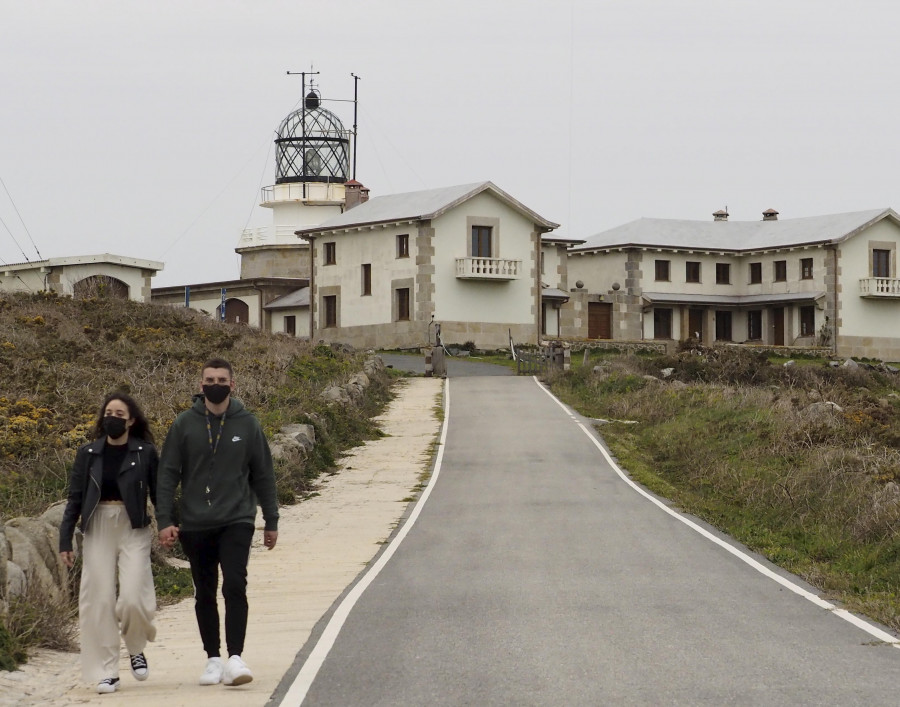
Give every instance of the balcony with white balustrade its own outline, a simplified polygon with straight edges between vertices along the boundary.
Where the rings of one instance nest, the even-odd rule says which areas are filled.
[[[506,281],[519,279],[522,268],[522,261],[498,258],[474,257],[456,258],[456,277],[460,279]]]
[[[860,297],[867,298],[873,299],[880,298],[900,299],[900,278],[871,277],[860,279]]]

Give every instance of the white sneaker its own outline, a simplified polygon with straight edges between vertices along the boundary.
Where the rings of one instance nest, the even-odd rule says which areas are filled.
[[[97,692],[100,694],[107,694],[116,692],[119,684],[119,678],[106,678],[97,684]]]
[[[220,657],[211,657],[208,661],[204,671],[200,677],[199,682],[200,685],[212,685],[219,684],[222,680],[225,665]]]
[[[249,668],[238,655],[233,655],[228,660],[225,666],[223,679],[224,685],[235,686],[242,685],[251,682],[253,679],[252,673]]]

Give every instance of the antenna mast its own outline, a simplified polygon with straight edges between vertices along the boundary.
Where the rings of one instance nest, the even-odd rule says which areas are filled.
[[[352,179],[356,181],[356,170],[358,146],[357,118],[358,100],[358,82],[361,78],[352,72],[350,73],[354,80],[354,100],[353,98],[354,108],[353,137],[354,141],[353,152],[353,162]]]

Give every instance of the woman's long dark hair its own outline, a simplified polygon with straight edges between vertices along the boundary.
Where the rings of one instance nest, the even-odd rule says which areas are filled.
[[[93,438],[97,439],[106,436],[103,427],[106,406],[113,400],[120,400],[127,406],[130,418],[134,419],[134,423],[129,429],[129,435],[153,444],[154,439],[147,420],[143,412],[133,398],[124,392],[113,392],[106,396],[100,408],[93,430]]]

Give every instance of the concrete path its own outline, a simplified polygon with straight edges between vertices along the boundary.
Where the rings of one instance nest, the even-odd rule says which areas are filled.
[[[321,637],[334,641],[327,653],[304,647],[317,671],[306,670],[278,689],[285,707],[436,705],[816,705],[896,705],[900,663],[897,638],[822,601],[811,587],[748,552],[717,532],[674,511],[620,474],[586,421],[562,406],[531,378],[450,378],[447,436],[435,477],[404,528],[403,541],[351,609],[334,612],[345,620],[339,632],[326,628]]]
[[[261,545],[261,531],[256,534],[249,567],[250,620],[244,658],[253,671],[255,680],[244,687],[200,686],[196,682],[206,662],[196,626],[191,599],[161,610],[157,616],[158,638],[146,650],[152,676],[144,683],[135,682],[123,654],[120,691],[112,695],[96,695],[93,685],[81,685],[78,655],[40,650],[19,672],[0,672],[0,705],[81,705],[121,703],[134,707],[166,707],[211,705],[241,707],[264,706],[321,617],[378,552],[408,508],[408,501],[429,466],[440,423],[438,415],[443,381],[416,377],[407,381],[380,421],[386,436],[355,449],[341,461],[339,474],[322,479],[321,495],[289,508],[282,508],[278,546],[267,552]]]

